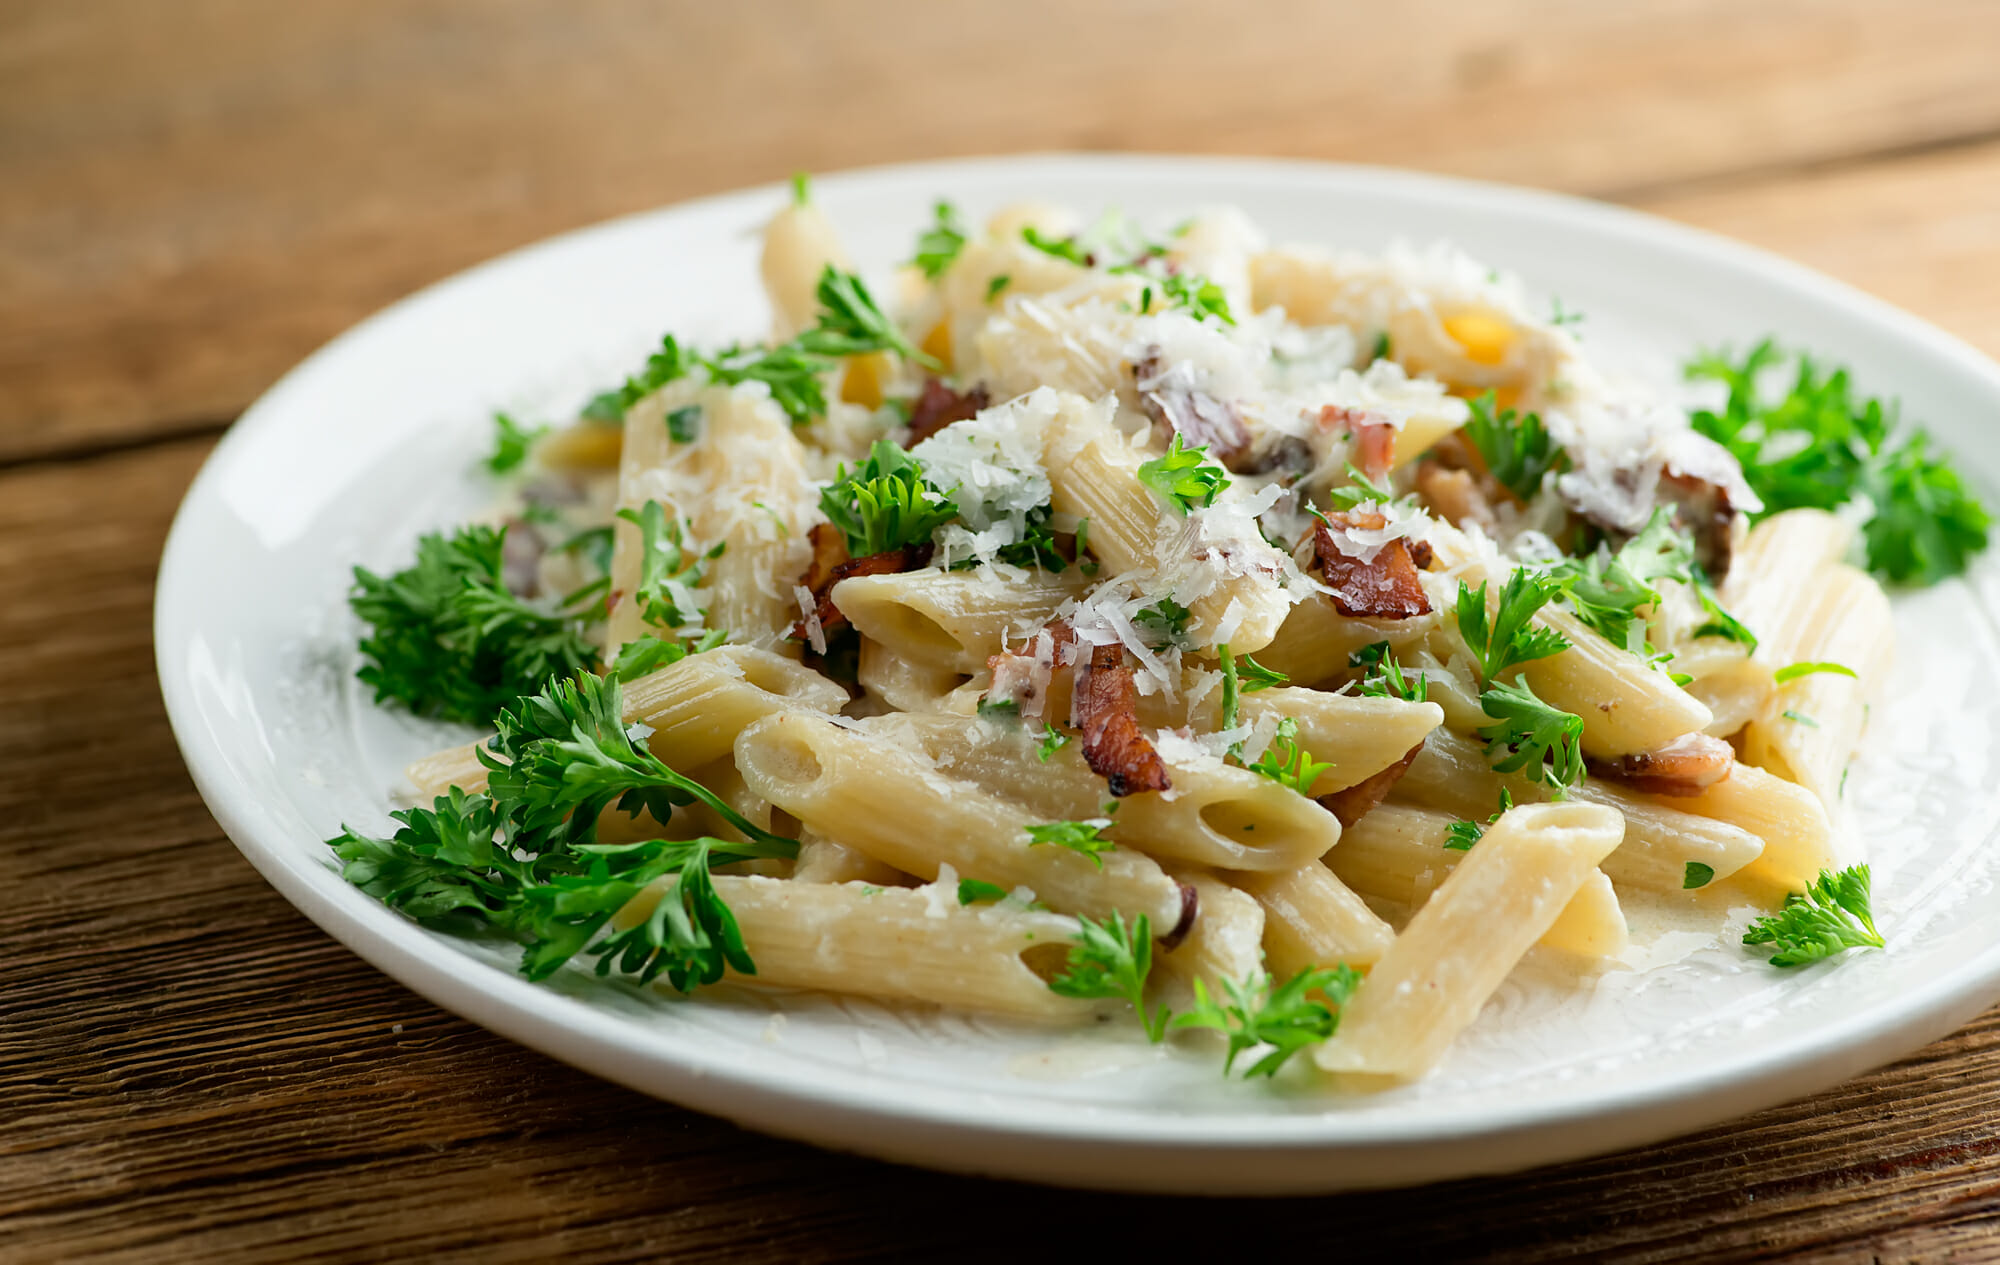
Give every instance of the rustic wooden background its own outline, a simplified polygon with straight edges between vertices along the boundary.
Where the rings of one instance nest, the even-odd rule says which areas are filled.
[[[960,154],[1059,148],[1287,154],[1397,164],[1545,186],[1616,200],[1761,244],[1846,278],[2000,353],[2000,6],[1983,1],[1698,0],[1197,4],[1182,0],[717,4],[608,0],[12,0],[0,8],[0,1253],[11,1260],[537,1259],[856,1260],[1061,1252],[1106,1234],[1135,1255],[1184,1255],[1187,1246],[1369,1258],[1926,1261],[2000,1258],[2000,1010],[1902,1063],[1822,1096],[1667,1145],[1513,1178],[1315,1201],[1217,1206],[1058,1192],[929,1175],[774,1142],[598,1082],[447,1016],[359,963],[268,890],[220,834],[185,775],[157,695],[148,636],[154,569],[172,509],[219,432],[293,361],[377,306],[493,253],[599,218],[807,169]]]

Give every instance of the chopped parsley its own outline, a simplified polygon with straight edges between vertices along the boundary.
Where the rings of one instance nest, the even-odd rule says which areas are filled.
[[[1495,823],[1514,806],[1511,792],[1504,786],[1499,793],[1499,802],[1496,811],[1482,823],[1463,819],[1452,822],[1447,829],[1447,838],[1443,845],[1447,849],[1457,851],[1467,851],[1483,838],[1486,827]]]
[[[1193,509],[1212,505],[1219,493],[1231,484],[1220,467],[1205,463],[1206,447],[1184,448],[1181,436],[1177,433],[1171,437],[1168,449],[1164,455],[1141,464],[1137,473],[1139,479],[1184,515]]]
[[[1862,529],[1868,567],[1875,575],[1897,583],[1931,584],[1962,571],[1970,557],[1986,548],[1991,517],[1944,458],[1931,454],[1929,434],[1920,427],[1898,427],[1893,406],[1853,396],[1847,370],[1823,371],[1808,355],[1788,355],[1767,338],[1739,359],[1712,353],[1698,355],[1685,367],[1688,378],[1723,383],[1729,395],[1721,411],[1699,410],[1690,415],[1695,430],[1722,444],[1736,457],[1767,514],[1798,507],[1831,509],[1863,497],[1872,510]],[[1791,360],[1795,367],[1790,389],[1775,401],[1758,390],[1758,378]]]
[[[1479,696],[1483,712],[1496,723],[1478,728],[1476,732],[1487,741],[1486,756],[1504,755],[1491,766],[1498,772],[1523,772],[1531,781],[1548,784],[1559,799],[1565,789],[1584,780],[1585,772],[1581,748],[1582,718],[1544,703],[1525,681],[1494,683]]]
[[[1685,864],[1683,886],[1683,890],[1695,890],[1707,886],[1714,878],[1714,868],[1704,863],[1690,861]]]
[[[1820,727],[1816,719],[1809,715],[1792,709],[1785,709],[1781,714],[1783,718],[1815,729]]]
[[[1008,891],[995,884],[977,879],[965,878],[959,880],[957,891],[958,903],[962,906],[984,903],[993,903],[1006,899]]]
[[[1280,720],[1267,747],[1255,762],[1248,766],[1251,770],[1292,789],[1302,795],[1310,795],[1310,788],[1324,772],[1333,767],[1331,762],[1316,762],[1298,740],[1298,724],[1295,718],[1287,716]]]
[[[1517,665],[1556,654],[1568,648],[1569,642],[1555,629],[1532,626],[1532,617],[1558,593],[1556,585],[1527,569],[1515,569],[1500,591],[1497,608],[1489,624],[1486,582],[1476,590],[1460,583],[1454,615],[1461,634],[1485,681],[1494,681],[1501,673]]]
[[[1144,1004],[1144,990],[1152,964],[1152,941],[1149,919],[1142,913],[1128,926],[1121,914],[1116,912],[1103,922],[1086,917],[1079,918],[1079,934],[1069,950],[1064,971],[1050,980],[1047,987],[1058,995],[1080,999],[1121,998],[1132,1005],[1151,1041],[1158,1044],[1164,1037],[1170,1013],[1164,1006],[1150,1013]]]
[[[1869,868],[1865,863],[1837,873],[1822,871],[1817,880],[1803,892],[1789,895],[1781,912],[1760,918],[1747,929],[1742,942],[1747,946],[1770,944],[1777,948],[1769,963],[1782,967],[1803,965],[1858,947],[1882,947],[1885,943],[1872,918]]]
[[[692,640],[668,639],[649,634],[625,642],[607,669],[607,674],[621,682],[627,682],[652,673],[694,654],[704,652],[726,643],[728,635],[725,630],[708,630]]]
[[[510,592],[502,580],[505,530],[472,525],[450,535],[428,534],[420,539],[414,564],[385,578],[356,566],[349,606],[369,628],[358,645],[364,662],[356,676],[374,689],[376,702],[397,700],[417,714],[482,725],[513,699],[541,688],[552,677],[588,671],[598,663],[597,645],[584,634],[583,612],[546,610]]]
[[[1567,458],[1535,412],[1522,415],[1511,409],[1496,410],[1496,396],[1491,391],[1468,401],[1470,415],[1463,432],[1479,452],[1490,474],[1522,501],[1533,499],[1549,471],[1566,469]]]
[[[953,203],[940,199],[933,206],[933,223],[919,235],[913,261],[927,279],[935,280],[946,271],[959,255],[967,239]]]
[[[821,493],[820,504],[829,521],[845,535],[850,556],[857,558],[929,542],[934,532],[957,516],[958,506],[924,479],[922,463],[895,444],[881,439],[872,445],[868,459],[851,472],[842,466],[834,482]]]
[[[1391,644],[1386,640],[1369,644],[1350,654],[1349,668],[1362,668],[1365,673],[1357,685],[1358,694],[1370,697],[1390,697],[1416,702],[1426,701],[1427,693],[1427,676],[1421,671],[1408,676],[1394,656]]]
[[[1395,495],[1385,482],[1376,482],[1350,462],[1346,466],[1346,474],[1351,482],[1328,490],[1328,502],[1336,509],[1350,511],[1363,504],[1374,503],[1389,506],[1395,499]]]
[[[1089,858],[1097,868],[1102,869],[1102,853],[1113,850],[1116,846],[1115,841],[1104,838],[1102,832],[1112,824],[1111,818],[1106,817],[1074,821],[1066,821],[1026,826],[1030,846],[1051,845],[1067,848]]]
[[[647,623],[661,627],[678,627],[692,621],[699,611],[683,611],[677,603],[676,590],[685,598],[700,579],[702,561],[721,555],[721,543],[704,556],[686,548],[679,520],[669,518],[659,502],[650,500],[638,509],[620,509],[616,517],[636,525],[640,534],[640,579],[632,596]]]
[[[1174,1029],[1205,1028],[1223,1033],[1229,1041],[1223,1074],[1229,1075],[1239,1054],[1254,1048],[1268,1047],[1268,1052],[1245,1069],[1244,1077],[1273,1076],[1295,1053],[1330,1038],[1338,1027],[1340,1009],[1359,985],[1363,976],[1345,964],[1329,968],[1308,967],[1276,987],[1267,971],[1258,970],[1245,981],[1226,980],[1223,984],[1224,999],[1212,998],[1200,978],[1195,980],[1193,1009],[1174,1020]]]
[[[986,301],[990,304],[1002,293],[1006,290],[1011,283],[1011,276],[1007,274],[997,274],[989,279],[985,295]]]
[[[1163,597],[1151,605],[1135,612],[1132,617],[1133,624],[1150,646],[1175,645],[1187,649],[1187,628],[1192,615],[1190,609],[1177,603],[1170,597]]]
[[[524,463],[533,444],[550,429],[546,426],[524,427],[506,412],[496,412],[493,416],[495,431],[495,448],[484,462],[486,469],[496,475],[504,474],[516,469]]]
[[[1238,660],[1226,643],[1217,647],[1222,678],[1222,706],[1221,729],[1226,731],[1237,727],[1241,694],[1287,684],[1290,680],[1286,675],[1264,667],[1247,655]]]
[[[683,351],[672,334],[663,337],[660,350],[653,353],[639,373],[628,378],[621,386],[597,396],[585,407],[584,416],[593,421],[610,422],[622,419],[634,404],[669,383],[686,375],[696,362],[695,357]]]
[[[1798,662],[1779,668],[1773,674],[1774,682],[1781,685],[1792,680],[1815,674],[1828,673],[1855,678],[1858,674],[1851,668],[1835,662]]]
[[[1043,726],[1043,731],[1038,741],[1037,753],[1040,762],[1045,764],[1072,740],[1073,735],[1064,734],[1051,723],[1045,720]]]
[[[699,438],[702,411],[699,405],[688,405],[668,412],[664,421],[671,441],[684,444],[694,442]]]

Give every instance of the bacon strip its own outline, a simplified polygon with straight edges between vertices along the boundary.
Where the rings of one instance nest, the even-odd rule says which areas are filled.
[[[1354,464],[1369,480],[1379,482],[1390,470],[1393,459],[1396,428],[1380,415],[1364,409],[1327,404],[1320,411],[1318,423],[1323,430],[1346,429],[1354,438]]]
[[[850,624],[832,600],[831,591],[841,581],[852,576],[891,574],[917,569],[928,563],[934,547],[929,543],[907,546],[855,559],[848,557],[844,534],[828,522],[813,525],[808,534],[814,555],[800,583],[811,591],[815,605],[815,613],[824,635],[829,637]],[[795,640],[810,640],[804,617],[792,627],[790,635]]]
[[[1621,780],[1638,791],[1667,796],[1692,797],[1729,777],[1735,768],[1734,751],[1726,741],[1698,732],[1686,734],[1652,751],[1626,755],[1607,761],[1590,760],[1591,772]]]
[[[1083,737],[1082,751],[1090,769],[1106,779],[1110,795],[1121,798],[1137,792],[1169,790],[1171,786],[1165,764],[1137,721],[1137,688],[1131,671],[1124,663],[1125,652],[1121,644],[1094,646],[1088,668],[1077,684],[1075,707]]]
[[[1403,619],[1427,614],[1432,608],[1418,578],[1419,563],[1404,538],[1392,539],[1384,545],[1373,559],[1365,562],[1341,551],[1328,523],[1334,526],[1376,531],[1388,525],[1384,515],[1371,512],[1335,512],[1315,527],[1314,548],[1320,570],[1340,613],[1349,617]],[[1420,544],[1419,551],[1428,554],[1427,548]]]
[[[1359,783],[1319,798],[1318,802],[1334,814],[1344,828],[1350,827],[1381,803],[1396,782],[1403,777],[1423,748],[1425,744],[1421,741],[1400,760]]]
[[[976,385],[966,392],[956,391],[937,378],[929,378],[911,409],[908,446],[913,446],[955,422],[969,419],[990,405],[989,393],[983,385]]]
[[[1235,407],[1189,385],[1162,358],[1156,346],[1132,366],[1141,408],[1153,422],[1155,433],[1164,441],[1179,433],[1186,446],[1205,446],[1213,458],[1229,468],[1250,448],[1250,433]]]

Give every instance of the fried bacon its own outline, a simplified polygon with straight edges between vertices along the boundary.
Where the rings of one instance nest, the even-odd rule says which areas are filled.
[[[1141,729],[1137,717],[1137,689],[1131,670],[1124,664],[1125,650],[1120,644],[1093,646],[1088,667],[1077,682],[1075,708],[1083,738],[1082,752],[1091,770],[1106,779],[1110,795],[1121,798],[1137,792],[1169,790],[1171,785],[1164,762]]]
[[[1590,761],[1591,772],[1619,779],[1636,790],[1664,796],[1691,797],[1728,778],[1734,769],[1734,752],[1728,742],[1699,732],[1685,734],[1652,751],[1622,756],[1614,760]]]
[[[1387,526],[1387,519],[1379,512],[1333,512],[1315,527],[1314,547],[1318,565],[1339,612],[1350,617],[1400,619],[1426,615],[1432,608],[1418,578],[1419,564],[1408,543],[1400,537],[1384,543],[1373,559],[1364,562],[1341,551],[1332,529],[1338,527],[1377,531]],[[1418,549],[1429,563],[1429,549],[1420,542]]]
[[[964,392],[957,391],[936,378],[929,378],[911,408],[908,445],[912,446],[930,437],[952,423],[969,419],[990,405],[989,393],[983,385],[976,385]]]
[[[1235,407],[1193,387],[1188,375],[1165,363],[1156,346],[1132,366],[1141,408],[1152,421],[1157,436],[1165,442],[1178,433],[1187,447],[1205,446],[1213,458],[1231,470],[1250,447],[1250,432]]]
[[[1353,463],[1370,481],[1380,481],[1388,472],[1393,462],[1396,428],[1380,415],[1367,410],[1337,405],[1325,405],[1319,413],[1318,424],[1324,430],[1345,429],[1354,439]]]
[[[1350,827],[1381,803],[1396,782],[1403,777],[1422,750],[1425,743],[1421,741],[1398,761],[1359,783],[1319,798],[1318,802],[1334,814],[1344,829]]]
[[[812,559],[800,583],[810,591],[822,634],[828,637],[850,625],[832,600],[831,591],[840,581],[854,576],[892,574],[917,569],[928,564],[933,548],[929,543],[904,547],[858,558],[849,558],[843,533],[829,523],[818,523],[810,529],[808,538],[812,548]],[[807,621],[803,616],[791,630],[791,638],[803,641],[810,639]]]

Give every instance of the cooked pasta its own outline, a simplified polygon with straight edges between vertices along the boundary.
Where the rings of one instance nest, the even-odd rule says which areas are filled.
[[[972,228],[942,202],[883,306],[850,267],[836,228],[802,181],[765,231],[760,272],[774,321],[770,343],[695,349],[667,337],[639,371],[523,454],[490,523],[424,541],[415,567],[388,580],[357,572],[364,678],[383,700],[486,727],[488,736],[410,767],[423,801],[387,840],[349,832],[333,842],[352,880],[417,917],[485,923],[525,944],[524,970],[541,977],[574,957],[685,991],[725,979],[1063,1023],[1130,1006],[1154,1042],[1191,1027],[1222,1029],[1234,1054],[1285,1015],[1332,1084],[1370,1088],[1427,1072],[1526,954],[1623,970],[1640,903],[1693,914],[1809,890],[1856,849],[1840,830],[1843,780],[1889,672],[1895,625],[1875,573],[1935,580],[1984,540],[1984,511],[1962,498],[1952,553],[1883,517],[1859,540],[1824,475],[1803,493],[1746,459],[1785,419],[1759,402],[1770,351],[1696,365],[1730,396],[1696,415],[1597,370],[1562,321],[1534,317],[1519,284],[1444,247],[1369,255],[1269,245],[1240,213],[1209,210],[1159,238],[1114,215],[1089,226],[1067,209],[1023,202]],[[1799,390],[1848,390],[1802,367]],[[1273,1073],[1296,1045],[1254,1062]],[[1965,495],[1937,473],[1933,497]]]

